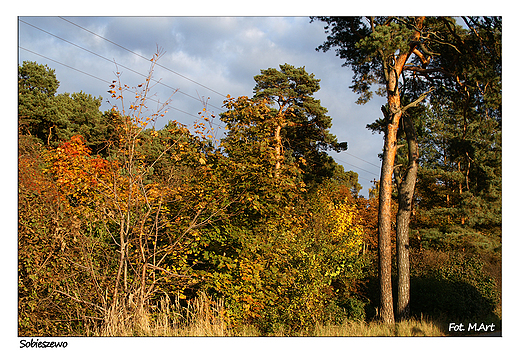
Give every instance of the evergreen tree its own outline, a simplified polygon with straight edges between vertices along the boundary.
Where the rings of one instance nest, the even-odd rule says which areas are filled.
[[[336,137],[329,132],[332,119],[326,115],[327,109],[321,106],[320,101],[312,97],[320,88],[318,79],[306,72],[304,67],[298,68],[288,64],[280,65],[280,70],[272,68],[261,71],[261,75],[255,76],[256,85],[254,91],[253,101],[257,102],[263,100],[271,109],[269,120],[273,130],[275,157],[275,169],[279,169],[282,162],[285,158],[295,160],[304,171],[304,181],[309,184],[318,183],[324,178],[332,176],[335,164],[332,158],[325,153],[332,149],[338,152],[347,149],[347,143],[338,143]]]
[[[91,95],[80,91],[79,93],[65,93],[56,95],[53,101],[57,108],[56,110],[59,121],[64,122],[61,126],[57,128],[62,136],[69,138],[74,135],[82,135],[85,139],[87,144],[94,154],[106,154],[108,146],[112,143],[112,140],[115,133],[114,129],[118,122],[114,120],[118,115],[111,115],[106,111],[104,115],[100,110],[102,99],[101,97],[96,98]]]
[[[56,94],[59,84],[54,70],[44,65],[26,61],[19,68],[18,78],[19,82],[19,133],[23,135],[31,135],[47,145],[56,146],[61,142],[69,140],[72,136],[80,134],[87,140],[87,144],[94,153],[106,153],[106,149],[112,139],[117,116],[109,113],[102,114],[99,109],[102,101],[101,97],[96,98],[83,92],[68,94],[70,93]]]
[[[54,96],[59,86],[59,82],[56,78],[55,71],[49,68],[45,65],[40,65],[35,62],[24,61],[23,66],[19,66],[18,78],[19,108],[19,133],[25,135],[31,135],[37,138],[42,142],[50,142],[53,137],[52,129],[54,128],[54,136],[61,138],[66,138],[55,128],[65,126],[66,122],[57,119],[57,109],[54,103]]]

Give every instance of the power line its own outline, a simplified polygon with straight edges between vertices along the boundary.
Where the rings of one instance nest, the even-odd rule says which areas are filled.
[[[370,171],[364,169],[351,163],[329,155],[331,157],[335,160],[342,162],[360,170],[370,174],[378,177],[379,176],[377,173]],[[300,142],[293,142],[296,146],[303,147],[305,146]],[[367,161],[357,157],[351,154],[348,155],[350,155],[357,158],[358,159],[368,163],[372,165],[375,165]]]
[[[148,76],[137,71],[123,65],[103,56],[76,44],[58,36],[31,24],[19,19],[19,21],[28,25],[45,33],[65,42],[87,52],[98,57],[113,63],[134,73],[144,77]],[[186,96],[195,100],[200,101],[200,99],[184,92],[180,90],[174,88],[158,80],[152,80],[170,89],[178,92]],[[207,105],[222,111],[224,110],[220,107],[214,106],[214,105],[209,104]],[[160,66],[159,63],[155,65]]]
[[[120,48],[125,50],[143,59],[148,61],[149,59],[129,49],[110,40],[83,27],[75,23],[60,16],[57,16],[61,19],[77,27],[110,43],[119,47]],[[227,97],[227,96],[200,83],[185,76],[166,67],[157,63],[156,65],[169,71],[176,75],[177,75],[208,90],[209,90],[223,97]]]
[[[18,46],[19,48],[48,60],[66,67],[70,69],[74,70],[83,74],[104,82],[108,84],[111,84],[111,82],[88,73],[79,69],[75,68],[71,66],[50,58],[25,48],[21,46]],[[196,118],[200,118],[199,117],[172,106],[168,106],[168,108],[170,108],[191,116]],[[158,101],[151,98],[149,99],[157,102],[159,102]]]
[[[18,46],[19,48],[24,50],[48,60],[64,66],[71,69],[99,80],[109,84],[112,83],[106,80],[78,69],[63,63],[59,62],[55,60],[33,51],[25,48],[21,46]]]
[[[337,164],[337,161],[343,162],[343,163],[351,166],[360,170],[368,173],[374,176],[379,177],[379,175],[372,172],[364,169],[345,161],[341,160],[330,155],[326,155],[332,158]],[[301,147],[306,147],[300,142],[293,142],[294,145]],[[363,177],[360,177],[358,172],[358,179],[362,179],[369,182],[372,182],[372,180],[367,179]],[[316,163],[320,162],[319,161],[315,159],[309,158],[306,160]]]
[[[347,152],[344,153],[355,158],[362,161],[375,167],[380,168],[380,166],[372,163],[368,161],[351,154]]]
[[[373,175],[377,176],[379,175],[374,172],[370,171],[369,171],[355,165],[340,159],[335,158],[337,159],[337,160],[350,165],[356,168],[357,168],[362,171],[369,173]]]

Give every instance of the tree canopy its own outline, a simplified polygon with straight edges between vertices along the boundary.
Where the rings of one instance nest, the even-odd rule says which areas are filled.
[[[105,151],[113,134],[114,126],[116,122],[112,120],[113,116],[107,114],[103,115],[99,109],[102,101],[101,97],[96,98],[88,94],[82,92],[70,94],[69,93],[57,94],[59,83],[55,75],[55,71],[43,65],[32,62],[25,62],[19,68],[19,128],[22,134],[29,134],[46,144],[56,146],[62,141],[66,141],[76,134],[81,134],[87,141],[87,145],[97,153]]]

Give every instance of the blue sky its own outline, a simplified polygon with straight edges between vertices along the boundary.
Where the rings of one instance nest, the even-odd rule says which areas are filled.
[[[378,156],[382,147],[382,136],[368,131],[365,126],[381,116],[379,108],[384,100],[378,97],[368,104],[360,106],[355,104],[356,96],[349,88],[351,81],[351,69],[341,66],[343,62],[332,51],[325,53],[314,50],[326,39],[322,22],[311,22],[308,16],[292,17],[271,16],[253,17],[35,17],[19,17],[19,64],[26,60],[45,64],[54,69],[60,83],[59,92],[84,92],[103,97],[102,111],[110,108],[107,82],[115,80],[115,71],[120,70],[123,83],[132,86],[139,84],[148,70],[151,63],[143,58],[151,58],[159,46],[165,51],[153,76],[165,85],[157,85],[155,91],[159,100],[165,101],[175,88],[179,90],[172,98],[171,110],[156,123],[159,128],[169,120],[176,120],[190,126],[203,106],[199,98],[209,99],[208,109],[218,115],[222,110],[222,102],[227,94],[236,97],[244,95],[251,96],[255,83],[253,77],[259,74],[261,69],[278,68],[280,64],[288,63],[297,67],[305,66],[306,71],[314,74],[320,81],[321,90],[315,94],[333,120],[332,132],[342,141],[348,142],[349,149],[345,152],[331,155],[348,170],[357,171],[363,189],[361,194],[366,196],[374,178],[378,179],[380,162]],[[222,128],[217,135],[221,137],[225,133]]]

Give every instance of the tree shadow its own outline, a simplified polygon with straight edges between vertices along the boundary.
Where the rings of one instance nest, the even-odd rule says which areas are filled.
[[[493,300],[485,296],[473,285],[463,281],[444,280],[431,277],[411,277],[410,308],[412,317],[431,319],[444,334],[452,336],[463,336],[477,333],[487,328],[486,332],[492,329],[496,331],[501,330],[501,320],[494,312],[496,304]],[[482,323],[486,326],[481,327]]]
[[[433,323],[446,336],[461,336],[490,334],[501,332],[501,320],[494,312],[495,302],[481,293],[475,286],[466,282],[440,279],[432,277],[425,276],[421,277],[412,277],[410,287],[410,314],[412,318],[426,320]],[[376,308],[379,303],[378,278],[369,278],[366,284],[365,291],[370,302],[365,305],[366,320],[374,320],[377,316]],[[397,283],[393,281],[393,289],[394,309],[396,308],[397,296]],[[453,324],[450,329],[450,323],[458,325],[462,323],[464,331],[455,331]],[[476,331],[482,324],[487,325],[487,332],[483,329]],[[494,323],[493,327],[489,326]]]

